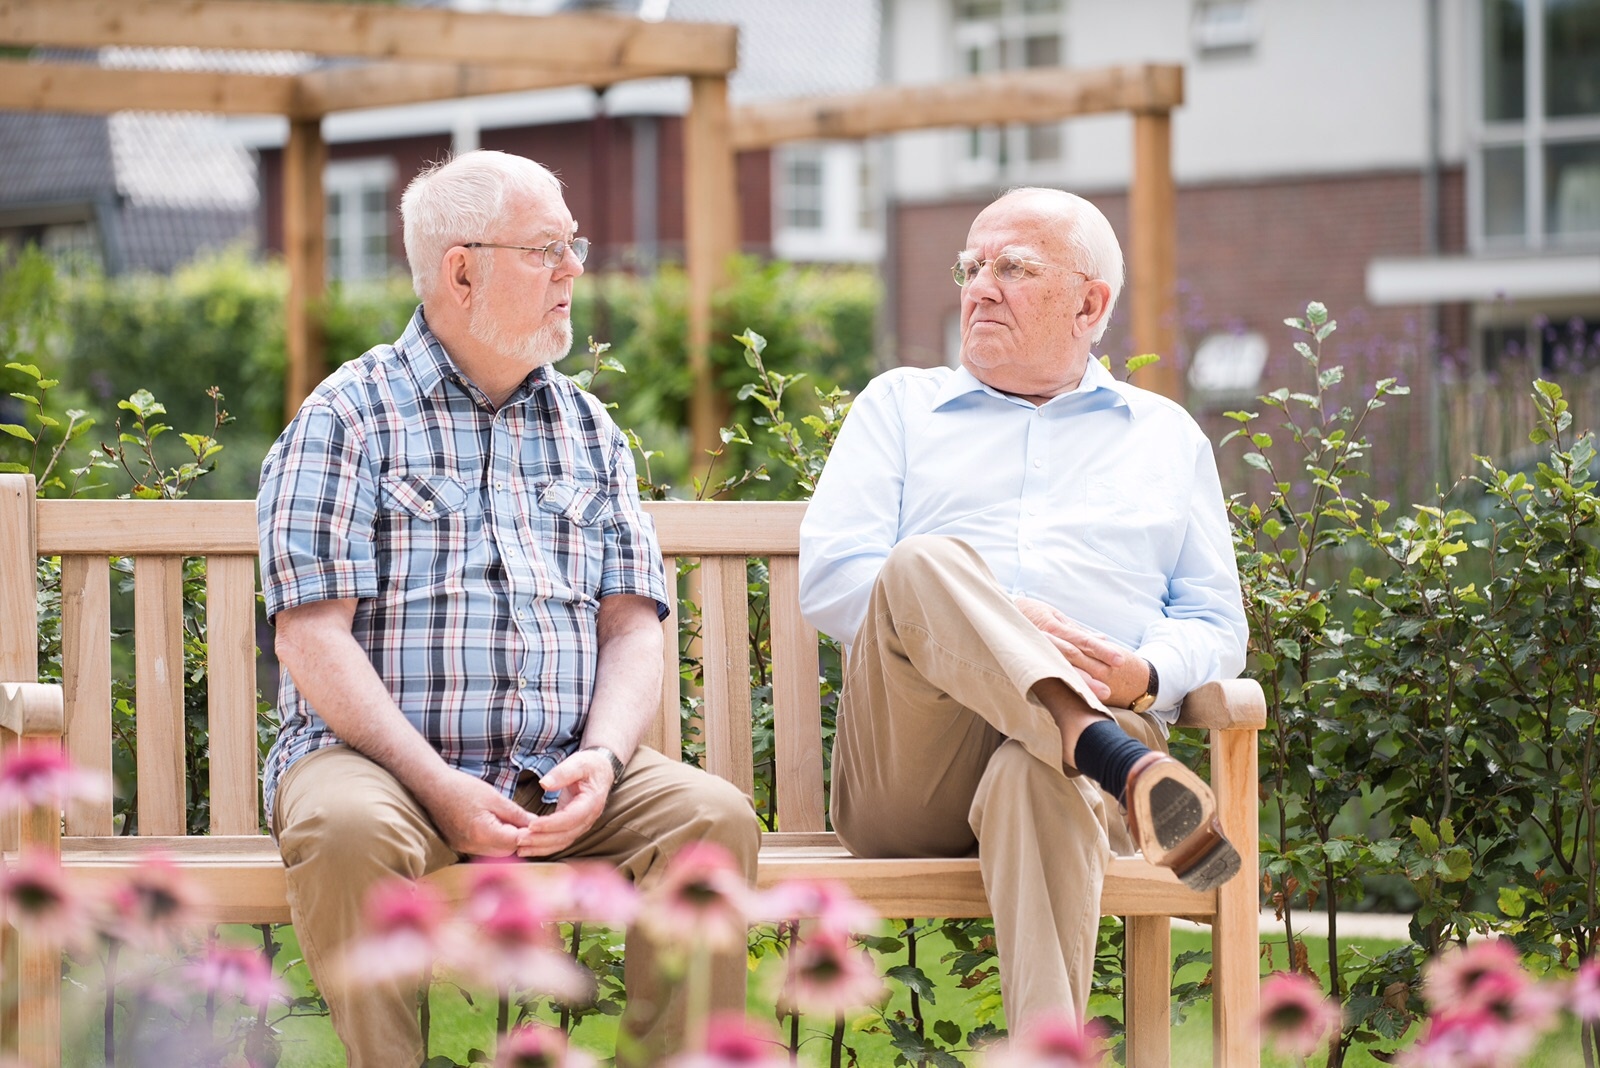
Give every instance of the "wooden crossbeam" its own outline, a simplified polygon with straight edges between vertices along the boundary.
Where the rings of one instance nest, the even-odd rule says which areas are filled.
[[[533,16],[367,5],[246,0],[0,0],[0,43],[82,48],[112,45],[296,51],[316,55],[499,64],[569,73],[615,67],[626,78],[669,67],[679,74],[726,74],[737,65],[735,26],[685,22],[651,22],[600,14]]]
[[[557,71],[535,66],[520,69],[448,63],[406,62],[374,62],[309,72],[299,77],[300,99],[308,114],[324,114],[358,108],[393,106],[482,95],[578,85],[602,88],[627,79],[679,75],[681,68],[635,66],[626,70],[614,67]]]
[[[758,149],[789,141],[853,139],[916,129],[1053,121],[1083,115],[1118,112],[1164,112],[1183,103],[1182,66],[1143,64],[1090,70],[1048,69],[1009,72],[932,85],[887,86],[852,94],[781,101],[740,107],[733,110],[733,140],[736,150]]]
[[[195,111],[225,114],[298,114],[297,87],[293,77],[211,72],[184,72],[108,69],[82,64],[44,63],[0,59],[0,110],[39,111],[103,114],[111,110]]]

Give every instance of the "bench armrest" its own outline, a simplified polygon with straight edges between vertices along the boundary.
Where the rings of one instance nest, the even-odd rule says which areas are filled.
[[[53,684],[29,683],[0,683],[0,728],[18,736],[61,738],[64,734],[64,700],[61,686]]]
[[[1266,707],[1264,694],[1259,683],[1253,679],[1240,678],[1206,684],[1189,693],[1181,704],[1176,726],[1197,729],[1263,729],[1266,724]]]

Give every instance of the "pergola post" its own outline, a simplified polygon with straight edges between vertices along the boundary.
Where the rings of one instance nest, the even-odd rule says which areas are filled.
[[[320,131],[320,118],[295,118],[290,121],[289,137],[283,154],[284,248],[289,280],[286,314],[285,424],[294,417],[300,405],[326,374],[319,304],[324,291],[325,265],[325,205],[322,179],[328,153]]]
[[[1171,112],[1164,108],[1134,113],[1134,159],[1129,201],[1132,254],[1129,270],[1132,293],[1131,330],[1134,354],[1157,353],[1162,360],[1136,373],[1133,381],[1142,387],[1181,401],[1182,380],[1177,367],[1176,338],[1176,192],[1171,163]]]
[[[726,418],[727,400],[718,389],[710,354],[714,296],[725,280],[728,260],[737,250],[739,219],[734,153],[726,76],[704,75],[691,77],[691,106],[684,120],[686,262],[688,277],[688,361],[694,381],[690,405],[691,469],[707,451],[720,448],[719,430]]]

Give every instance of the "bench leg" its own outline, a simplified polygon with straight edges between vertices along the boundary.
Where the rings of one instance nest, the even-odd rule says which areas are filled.
[[[1125,919],[1125,1008],[1127,1068],[1165,1068],[1170,1062],[1171,961],[1170,919],[1164,916],[1132,916]]]
[[[1213,928],[1213,970],[1214,1068],[1260,1068],[1261,1046],[1257,1031],[1259,1010],[1259,908],[1258,869],[1259,812],[1256,732],[1252,730],[1213,730],[1211,744],[1214,783],[1236,784],[1235,791],[1218,794],[1219,816],[1241,859],[1241,872],[1218,890],[1217,912]]]

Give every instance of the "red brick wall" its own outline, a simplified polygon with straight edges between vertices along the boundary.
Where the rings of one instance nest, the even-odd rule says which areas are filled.
[[[635,235],[633,187],[633,138],[629,120],[604,118],[593,121],[487,130],[480,134],[480,147],[529,156],[555,171],[562,180],[567,204],[592,243],[590,265],[613,266],[629,261],[626,252]],[[663,256],[682,260],[684,238],[682,121],[676,117],[663,119],[658,144],[658,238]],[[411,178],[427,164],[448,155],[451,146],[448,134],[425,137],[330,145],[330,160],[392,156],[397,172],[391,246],[398,266],[404,266],[397,198]],[[738,154],[737,167],[742,246],[748,251],[770,255],[772,202],[770,153],[765,150]],[[282,152],[267,149],[260,154],[263,246],[272,251],[282,251]]]

